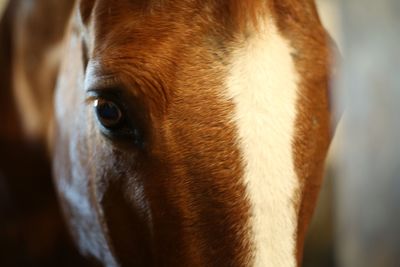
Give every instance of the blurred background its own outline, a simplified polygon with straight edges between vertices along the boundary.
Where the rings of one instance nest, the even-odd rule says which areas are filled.
[[[307,239],[304,260],[304,267],[322,266],[327,267],[400,267],[400,162],[400,50],[400,0],[317,0],[318,6],[323,24],[336,42],[338,54],[336,78],[332,83],[333,105],[337,111],[336,118],[339,123],[327,162],[326,175],[317,209]],[[0,172],[0,266],[33,266],[29,261],[21,258],[16,262],[3,260],[11,257],[7,253],[24,249],[22,254],[38,258],[39,266],[52,266],[59,258],[64,266],[88,266],[86,262],[81,259],[70,243],[54,202],[55,197],[51,192],[51,184],[40,185],[41,190],[47,191],[46,199],[26,199],[17,203],[7,195],[11,184],[3,185]],[[33,165],[46,153],[32,146],[27,151],[23,151],[26,161]],[[16,157],[10,147],[20,147],[11,140],[0,143],[2,157]],[[30,176],[50,175],[49,168],[45,167]],[[12,247],[2,247],[1,239],[15,240]],[[35,190],[35,180],[30,184],[26,184],[23,191]],[[29,170],[18,170],[14,179],[25,176]],[[54,259],[41,258],[44,251],[52,255]],[[44,241],[39,247],[31,241],[37,239]],[[6,1],[0,0],[0,15]],[[7,171],[7,166],[1,166],[0,171]],[[48,236],[48,231],[57,236]],[[4,74],[8,69],[0,69]],[[30,229],[40,229],[33,233]],[[17,212],[9,207],[16,207]]]
[[[340,52],[337,76],[332,82],[333,104],[337,111],[336,118],[341,118],[330,152],[325,181],[316,213],[308,237],[304,261],[304,266],[385,267],[400,266],[400,140],[400,81],[399,77],[400,63],[400,0],[320,0],[318,2],[323,23],[335,40]]]

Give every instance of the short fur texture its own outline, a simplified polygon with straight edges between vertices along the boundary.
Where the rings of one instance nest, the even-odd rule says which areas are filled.
[[[258,1],[174,0],[82,0],[76,2],[67,33],[54,104],[54,125],[51,131],[37,131],[45,138],[51,140],[53,168],[55,181],[66,219],[81,252],[107,266],[291,266],[300,265],[305,233],[316,201],[322,174],[324,160],[330,137],[328,94],[329,67],[330,61],[326,34],[320,23],[313,1],[279,0]],[[108,138],[102,134],[87,91],[100,88],[118,92],[144,139],[142,149],[125,140]],[[53,110],[50,102],[43,110]],[[54,39],[46,47],[58,44]],[[44,123],[51,120],[43,116]],[[52,68],[59,68],[56,61]]]

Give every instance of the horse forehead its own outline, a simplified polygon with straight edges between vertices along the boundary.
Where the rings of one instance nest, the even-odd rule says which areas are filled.
[[[95,49],[102,50],[102,47],[106,49],[111,46],[114,49],[124,47],[128,49],[134,49],[139,52],[152,49],[159,44],[168,43],[172,44],[177,42],[173,38],[185,35],[196,30],[187,28],[190,27],[185,22],[188,18],[189,9],[185,8],[181,9],[179,4],[160,7],[150,7],[151,1],[134,1],[122,0],[114,2],[111,1],[97,0],[90,11],[81,9],[82,21],[87,22],[83,24],[92,34],[95,44]]]
[[[169,16],[167,10],[176,12],[181,11],[189,11],[190,7],[195,7],[187,3],[194,2],[185,0],[179,1],[171,0],[167,1],[163,0],[121,0],[117,1],[97,0],[82,0],[80,5],[81,15],[86,15],[85,18],[93,14],[98,23],[102,23],[105,18],[121,22],[125,20],[139,20],[144,18],[146,14],[154,13],[156,11],[166,11],[164,12],[157,12],[157,17],[164,17]]]
[[[203,16],[203,20],[199,24],[203,26],[222,26],[227,28],[224,30],[239,30],[249,21],[255,22],[257,17],[264,13],[266,9],[268,1],[248,0],[228,0],[224,1],[214,0],[204,0],[200,1],[196,0],[121,0],[117,1],[97,0],[82,0],[80,6],[81,13],[84,24],[88,19],[94,10],[94,19],[99,23],[107,23],[111,20],[121,22],[130,22],[140,20],[153,21],[156,27],[158,23],[173,22],[191,24]]]

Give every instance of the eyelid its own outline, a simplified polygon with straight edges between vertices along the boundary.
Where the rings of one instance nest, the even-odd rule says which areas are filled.
[[[100,93],[100,90],[92,89],[94,90],[90,89],[92,90],[88,90],[87,93],[88,95],[85,100],[85,103],[89,105],[90,104],[94,104],[95,102],[95,101],[99,100],[99,99],[104,97],[102,93]]]
[[[103,88],[99,87],[101,88],[97,88],[89,89],[87,91],[87,95],[88,95],[85,101],[86,103],[90,104],[97,100],[101,98],[104,98],[113,101],[118,102],[122,99],[123,90],[118,87],[105,87]]]
[[[111,75],[102,75],[100,76],[96,75],[95,78],[91,78],[89,74],[87,78],[86,76],[85,84],[86,92],[98,90],[104,90],[116,88],[121,88],[123,85],[121,80],[119,77],[109,74]]]

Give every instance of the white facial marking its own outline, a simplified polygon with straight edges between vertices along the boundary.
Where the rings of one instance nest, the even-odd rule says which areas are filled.
[[[244,178],[249,200],[252,207],[252,215],[250,222],[253,233],[254,259],[254,266],[261,267],[274,266],[285,267],[296,266],[296,246],[297,216],[293,201],[295,197],[295,193],[299,186],[299,182],[295,172],[292,144],[295,132],[296,104],[298,89],[297,85],[298,77],[291,54],[292,50],[288,41],[280,35],[274,22],[270,20],[259,27],[258,32],[244,41],[240,48],[234,51],[232,64],[227,82],[228,92],[228,97],[232,99],[235,105],[234,121],[237,126],[239,138],[239,146],[242,152],[245,169]]]

